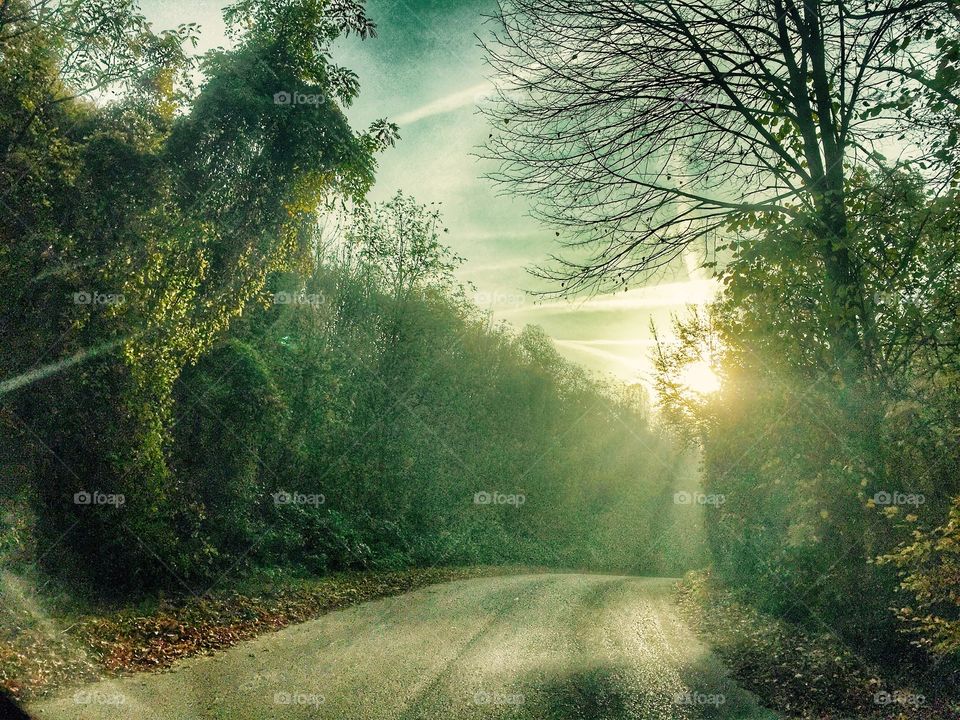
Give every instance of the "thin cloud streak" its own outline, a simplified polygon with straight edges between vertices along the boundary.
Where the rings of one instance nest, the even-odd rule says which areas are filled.
[[[575,341],[570,341],[554,340],[554,343],[559,347],[566,350],[581,352],[591,356],[599,358],[609,363],[613,363],[621,365],[630,371],[638,374],[644,369],[641,363],[638,363],[636,359],[601,350],[593,346]]]
[[[577,340],[555,339],[556,343],[568,346],[590,346],[594,347],[605,346],[642,347],[653,347],[657,342],[652,338],[635,340],[615,340],[605,339],[583,340]]]
[[[476,105],[481,99],[489,94],[494,89],[492,83],[485,82],[451,94],[430,102],[420,107],[398,116],[392,119],[402,128],[413,124],[430,117],[451,112],[470,105]]]

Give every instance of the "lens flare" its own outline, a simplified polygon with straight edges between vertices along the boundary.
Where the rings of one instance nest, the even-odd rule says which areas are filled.
[[[708,395],[717,392],[720,388],[720,379],[709,363],[703,359],[689,364],[685,366],[679,378],[682,385],[689,391],[702,395]]]

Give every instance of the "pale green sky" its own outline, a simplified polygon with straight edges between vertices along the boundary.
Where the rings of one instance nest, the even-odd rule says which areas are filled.
[[[473,156],[489,132],[476,110],[488,85],[476,34],[484,35],[483,16],[494,8],[489,0],[446,2],[442,0],[370,0],[366,8],[378,25],[378,38],[364,41],[351,37],[336,47],[335,61],[359,73],[362,95],[347,113],[356,127],[364,127],[373,119],[386,117],[401,125],[401,142],[382,155],[373,200],[386,199],[399,188],[423,202],[441,202],[449,234],[444,237],[467,261],[459,275],[477,287],[476,303],[519,327],[530,322],[543,326],[565,356],[594,370],[612,373],[627,381],[648,384],[651,369],[649,323],[653,317],[662,333],[668,332],[670,313],[682,312],[686,303],[704,302],[713,291],[714,283],[683,267],[657,284],[609,297],[537,304],[522,291],[543,285],[525,272],[525,267],[545,262],[549,253],[557,250],[553,229],[540,227],[528,217],[523,202],[497,195],[496,188],[481,177],[484,165]],[[143,12],[161,29],[185,22],[198,22],[202,29],[199,51],[225,44],[220,13],[224,0],[194,0],[190,2],[143,0]]]

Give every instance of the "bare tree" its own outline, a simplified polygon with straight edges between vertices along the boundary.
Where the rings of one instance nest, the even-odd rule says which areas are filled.
[[[495,126],[485,154],[499,163],[492,176],[511,192],[532,196],[534,217],[568,233],[565,254],[539,273],[560,283],[557,294],[616,289],[638,274],[662,268],[688,248],[750,214],[780,213],[812,221],[828,289],[838,300],[832,331],[837,356],[857,358],[862,307],[858,306],[859,264],[849,248],[844,186],[850,163],[892,164],[878,153],[902,132],[901,113],[883,101],[910,80],[911,70],[935,59],[936,48],[923,33],[934,22],[956,22],[945,2],[889,0],[847,3],[800,0],[501,0],[492,36],[484,41],[499,98],[486,110]],[[921,39],[908,49],[908,39]]]

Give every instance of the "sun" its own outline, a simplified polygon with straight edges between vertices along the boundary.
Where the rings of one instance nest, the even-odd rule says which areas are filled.
[[[708,362],[701,360],[686,365],[680,374],[679,381],[686,389],[700,395],[708,395],[717,392],[720,388],[720,379]]]

